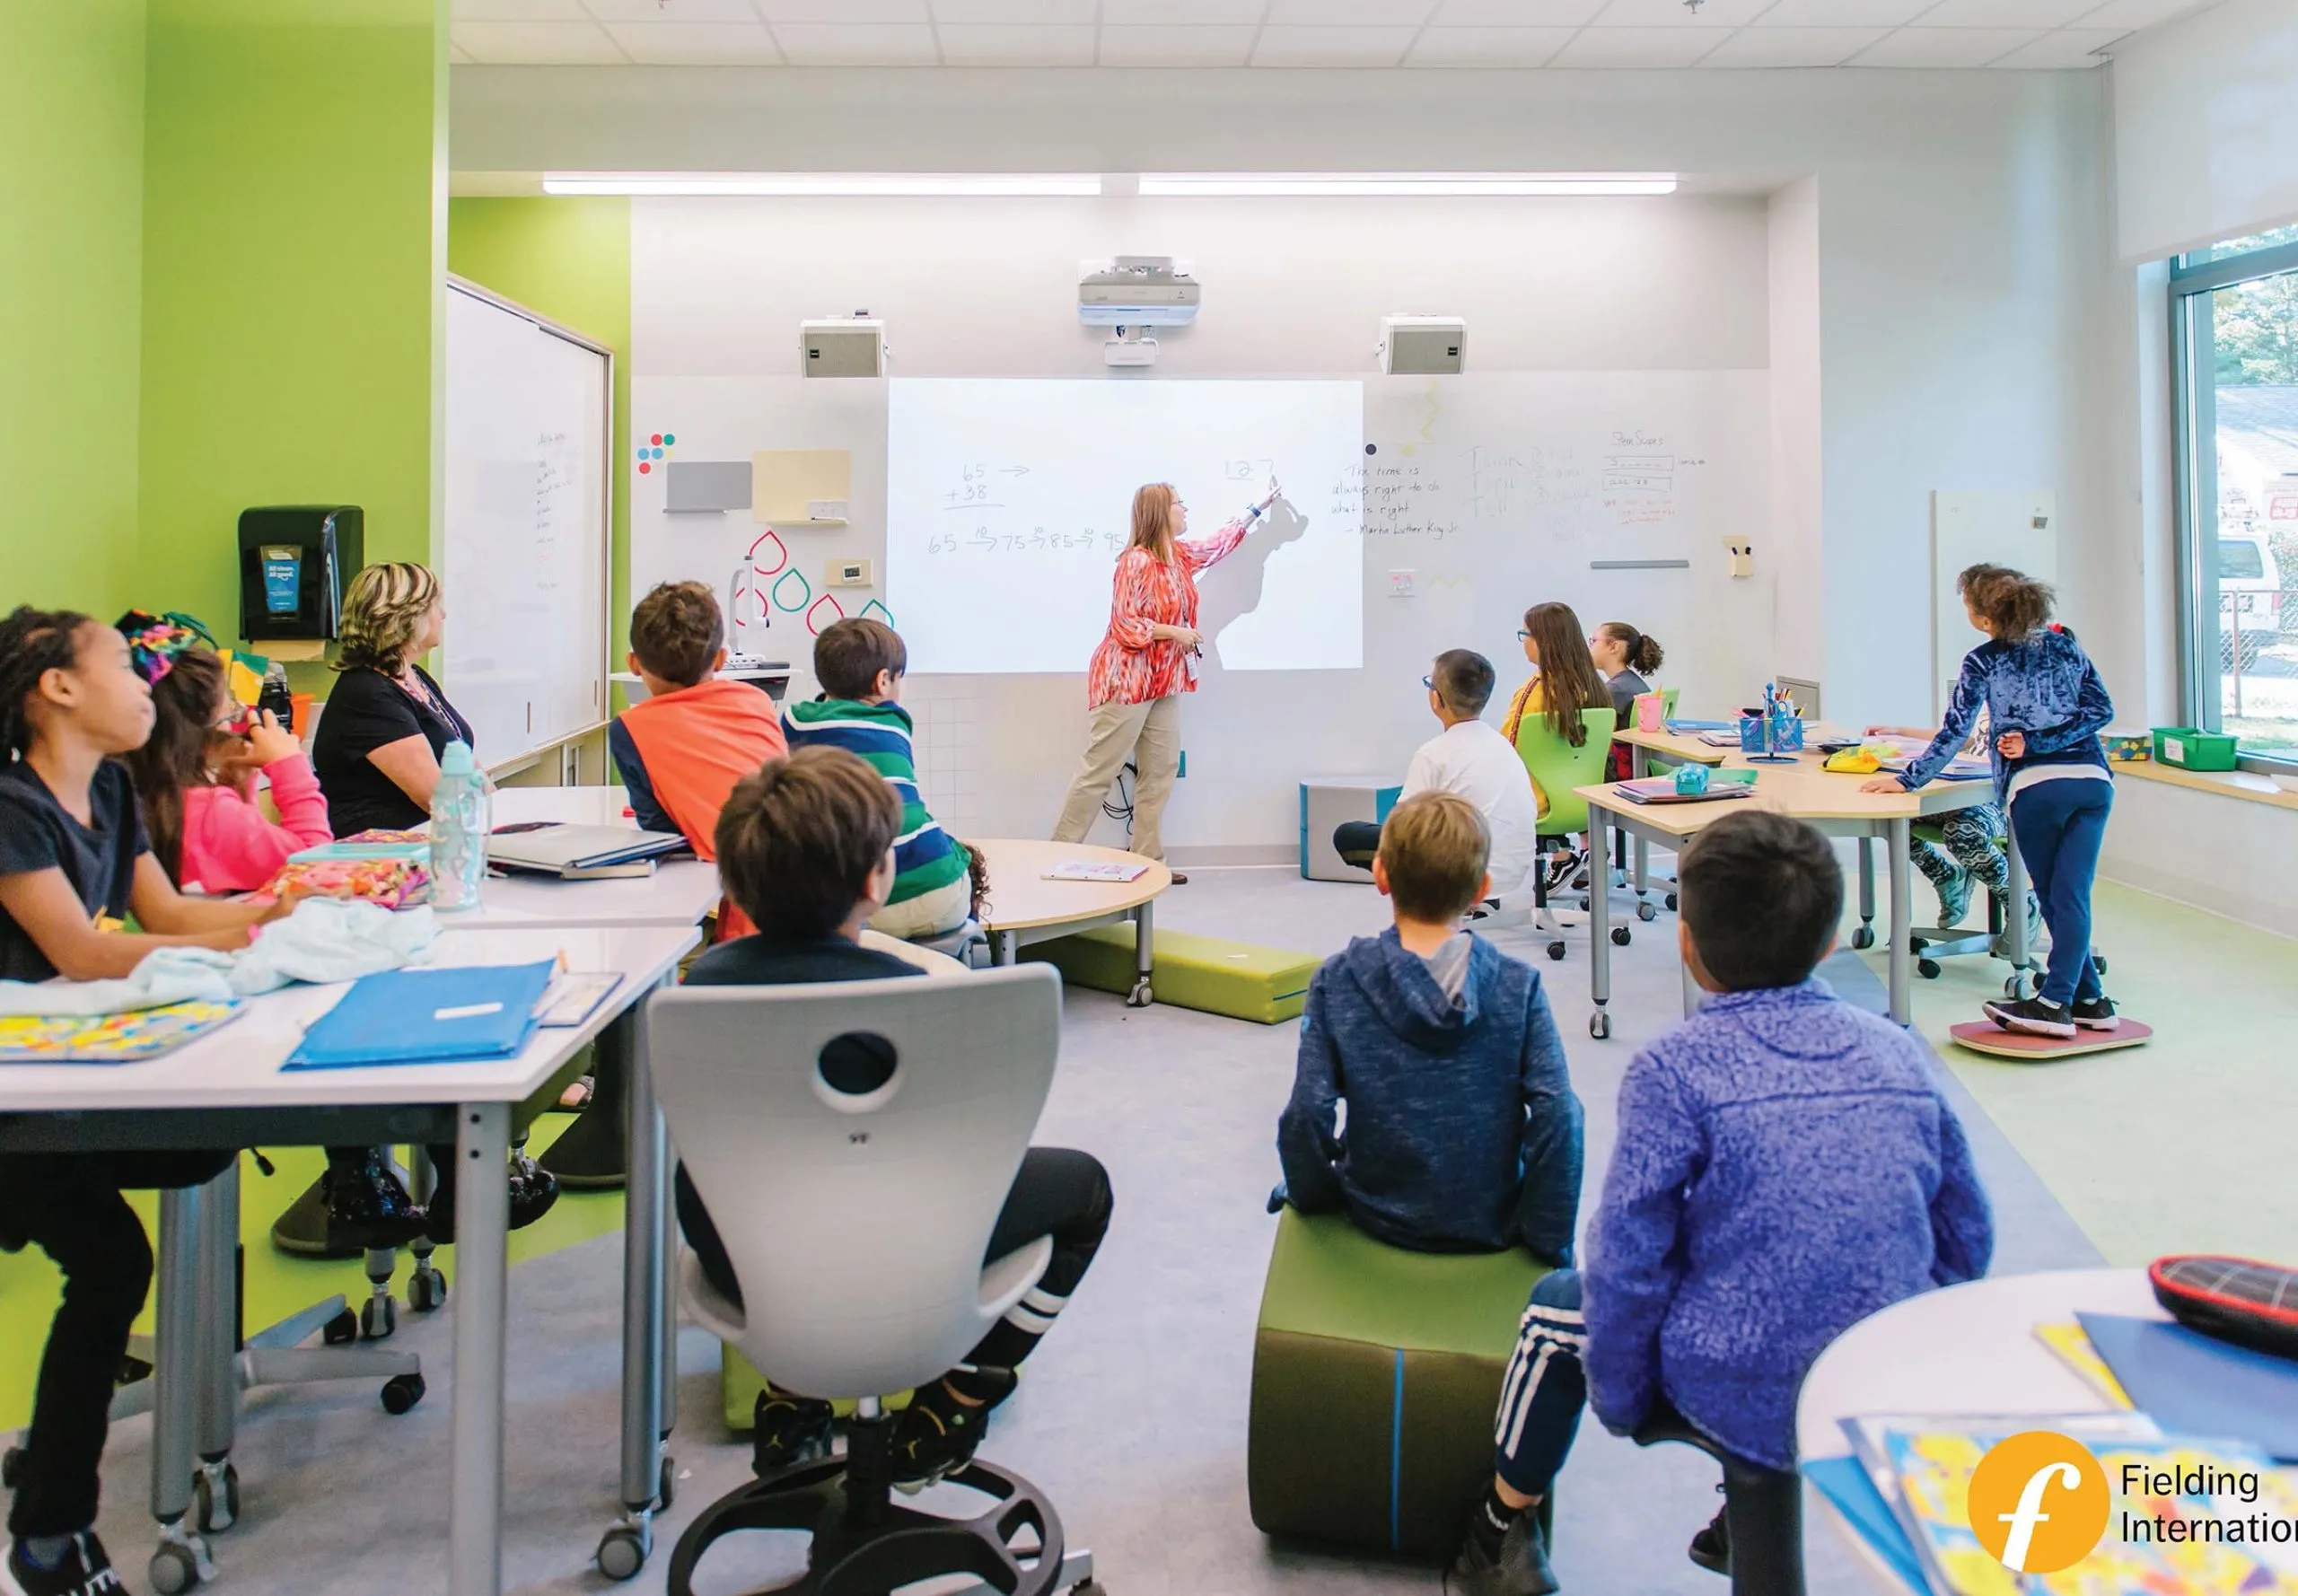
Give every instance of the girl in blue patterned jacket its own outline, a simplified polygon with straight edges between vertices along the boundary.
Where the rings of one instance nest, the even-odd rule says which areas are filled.
[[[2007,803],[2013,832],[2034,884],[2051,937],[2051,951],[2039,993],[2033,999],[1989,1001],[1984,1010],[1998,1024],[2014,1031],[2070,1039],[2081,1029],[2114,1030],[2119,1021],[2091,956],[2092,890],[2114,794],[2100,733],[2114,711],[2096,668],[2067,630],[2051,623],[2052,589],[2007,567],[1977,564],[1960,574],[1958,586],[1972,625],[1991,638],[1966,656],[1940,730],[1930,747],[1902,773],[1867,783],[1868,791],[1916,790],[1945,767],[1982,712],[1991,717],[1995,793],[1998,804]]]

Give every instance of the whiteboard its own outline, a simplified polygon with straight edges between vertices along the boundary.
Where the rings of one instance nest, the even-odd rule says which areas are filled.
[[[1988,563],[2007,566],[2055,587],[2057,581],[2057,531],[2054,493],[1962,493],[1938,491],[1934,494],[1933,601],[1934,646],[1931,676],[1934,719],[1943,715],[1966,654],[1988,638],[1971,626],[1956,586],[1957,576],[1972,564]]]
[[[450,280],[446,304],[445,522],[442,574],[447,610],[441,681],[451,701],[471,724],[479,761],[496,768],[594,728],[606,719],[610,485],[611,355],[572,333],[465,283]]]
[[[1363,449],[1364,399],[1356,381],[919,379],[892,381],[888,399],[886,580],[915,674],[1074,672],[1092,654],[1108,624],[1112,567],[1129,539],[1131,497],[1143,483],[1171,482],[1189,512],[1189,536],[1206,537],[1264,495],[1272,476],[1285,479],[1288,494],[1252,527],[1243,545],[1205,576],[1199,618],[1206,653],[1225,670],[1355,670],[1363,663],[1360,531],[1355,505],[1335,505],[1320,488],[1354,469]]]

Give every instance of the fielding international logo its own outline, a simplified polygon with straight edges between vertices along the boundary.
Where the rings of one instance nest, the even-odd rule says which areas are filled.
[[[1970,1528],[1987,1551],[2013,1573],[2049,1574],[2066,1569],[2092,1554],[2107,1529],[2111,1503],[2109,1484],[2100,1463],[2088,1448],[2065,1434],[2038,1430],[2011,1435],[1989,1449],[1974,1469],[1967,1487]]]

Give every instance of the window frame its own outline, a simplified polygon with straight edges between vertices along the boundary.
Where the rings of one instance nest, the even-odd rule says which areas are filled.
[[[2167,293],[2171,347],[2177,557],[2180,590],[2177,616],[2180,707],[2187,724],[2214,728],[2219,723],[2217,650],[2218,540],[2215,376],[2197,369],[2197,358],[2215,348],[2215,338],[2198,333],[2197,318],[2213,313],[2211,297],[2217,290],[2298,271],[2298,241],[2214,258],[2209,251],[2173,258]],[[2257,774],[2298,774],[2298,756],[2241,752],[2238,767]]]

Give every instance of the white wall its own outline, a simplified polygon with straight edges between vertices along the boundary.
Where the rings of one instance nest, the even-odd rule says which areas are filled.
[[[2112,69],[2120,255],[2130,262],[2152,259],[2298,219],[2298,0],[2226,0],[2197,15],[2142,34],[2116,54]]]
[[[1773,528],[1755,554],[1776,569],[1777,674],[1824,680],[1826,671],[1824,471],[1819,180],[1809,176],[1785,185],[1771,196],[1768,207],[1768,316],[1771,417]]]

